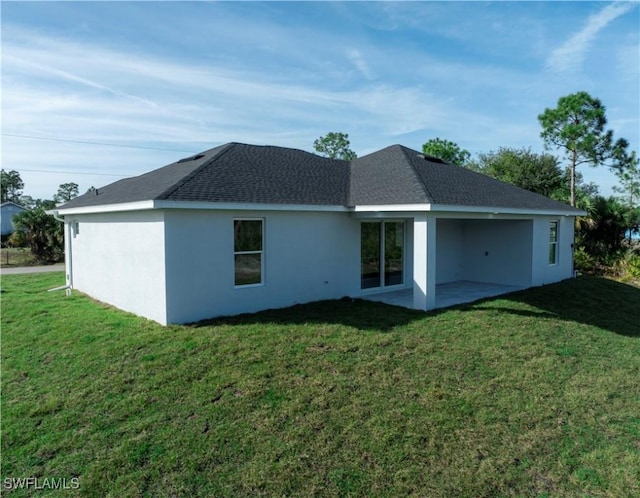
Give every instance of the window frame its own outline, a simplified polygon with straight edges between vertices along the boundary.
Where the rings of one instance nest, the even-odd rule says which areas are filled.
[[[558,265],[559,259],[559,220],[551,220],[549,223],[549,257],[548,262],[549,266],[554,266]],[[555,224],[555,240],[552,239],[552,235],[554,232],[553,227]],[[553,250],[553,261],[551,260],[552,248]]]
[[[265,286],[265,224],[266,226],[265,218],[253,217],[241,217],[239,218],[233,218],[233,241],[233,266],[234,270],[233,275],[233,283],[235,289]],[[261,250],[241,251],[236,251],[235,244],[235,223],[238,221],[259,221],[261,224]],[[260,282],[254,283],[240,284],[236,283],[236,256],[241,255],[250,255],[253,254],[260,254]]]

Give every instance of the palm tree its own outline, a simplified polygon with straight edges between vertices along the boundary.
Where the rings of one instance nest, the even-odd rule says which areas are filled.
[[[579,245],[583,246],[588,253],[603,261],[620,253],[627,226],[627,208],[619,200],[614,197],[605,198],[601,196],[595,196],[587,206],[588,217],[580,218],[577,224],[577,238]]]
[[[49,263],[59,261],[63,253],[64,242],[62,224],[56,220],[53,216],[49,215],[41,208],[31,210],[24,211],[13,217],[13,223],[16,230],[16,238],[22,239],[30,248],[31,252],[38,262],[45,263]]]

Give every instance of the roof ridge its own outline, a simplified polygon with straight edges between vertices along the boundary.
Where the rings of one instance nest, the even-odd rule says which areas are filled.
[[[410,166],[413,173],[418,181],[418,183],[428,199],[429,203],[433,203],[434,197],[433,193],[430,190],[425,183],[424,180],[416,168],[413,161],[411,159],[408,154],[408,150],[409,151],[420,154],[419,152],[414,150],[398,144],[403,154],[407,160]]]
[[[208,160],[204,162],[190,173],[182,178],[159,194],[154,197],[154,199],[165,199],[188,181],[198,174],[203,169],[207,167],[224,155],[235,146],[238,144],[235,142],[231,142],[220,146],[223,149],[216,153]]]

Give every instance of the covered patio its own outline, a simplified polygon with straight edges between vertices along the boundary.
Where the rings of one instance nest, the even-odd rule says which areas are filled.
[[[450,307],[458,304],[467,303],[490,297],[501,295],[521,290],[527,287],[480,282],[464,281],[455,281],[436,285],[435,305],[434,309]],[[406,289],[401,289],[362,296],[362,299],[371,301],[382,302],[387,304],[409,308],[414,308],[413,289]]]

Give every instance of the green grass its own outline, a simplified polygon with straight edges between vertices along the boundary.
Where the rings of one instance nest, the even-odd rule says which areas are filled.
[[[104,497],[153,496],[222,496],[628,497],[640,496],[640,289],[604,279],[586,277],[430,314],[361,301],[332,301],[184,326],[164,327],[95,302],[77,292],[71,297],[44,291],[63,283],[57,274],[11,275],[2,278],[2,487],[7,477],[79,478],[80,489],[63,491],[15,491],[7,496],[50,495]]]

